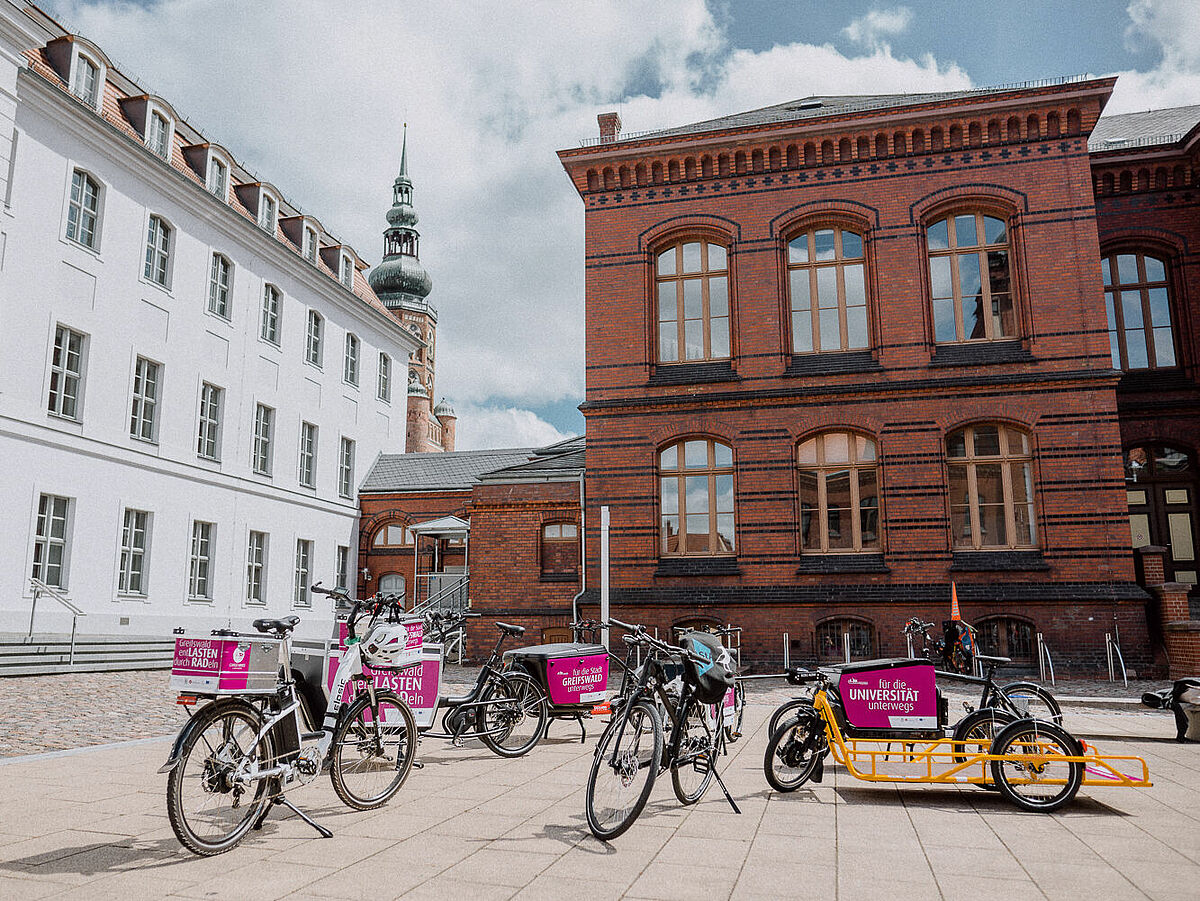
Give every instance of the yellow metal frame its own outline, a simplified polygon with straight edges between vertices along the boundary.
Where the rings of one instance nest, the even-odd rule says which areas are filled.
[[[1148,787],[1152,785],[1145,760],[1136,756],[1100,756],[1095,748],[1088,746],[1086,754],[1071,756],[1052,754],[991,754],[989,743],[981,741],[957,741],[948,738],[911,740],[847,737],[843,735],[824,690],[817,690],[812,703],[825,723],[826,733],[835,761],[843,766],[856,778],[864,781],[936,784],[993,784],[990,763],[996,761],[1043,763],[1050,762],[1080,763],[1084,765],[1083,785],[1114,787]],[[924,774],[910,775],[886,771],[886,764],[894,759],[897,763],[924,764]],[[1065,784],[1065,780],[1037,780],[1043,784]],[[1140,776],[1122,771],[1131,765],[1135,771],[1140,768]],[[1009,780],[1018,784],[1024,780]]]

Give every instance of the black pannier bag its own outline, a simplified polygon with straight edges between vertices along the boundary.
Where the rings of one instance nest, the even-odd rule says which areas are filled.
[[[684,633],[679,642],[682,647],[706,661],[701,663],[688,657],[684,658],[684,680],[694,687],[696,697],[701,703],[710,704],[720,703],[729,689],[735,685],[732,656],[716,636],[706,632],[693,631]]]

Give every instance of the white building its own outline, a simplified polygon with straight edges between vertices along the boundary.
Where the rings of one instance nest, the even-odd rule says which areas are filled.
[[[310,582],[353,582],[357,563],[357,487],[380,451],[398,452],[404,442],[409,355],[419,344],[373,294],[356,253],[238,165],[232,153],[195,131],[169,105],[121,75],[99,49],[28,5],[0,0],[0,361],[0,633],[27,629],[36,578],[85,611],[79,631],[96,634],[165,635],[175,626],[202,627],[307,609]],[[72,619],[63,606],[43,595],[37,604],[36,632],[69,631]],[[328,606],[319,598],[314,610],[309,635],[328,630]]]

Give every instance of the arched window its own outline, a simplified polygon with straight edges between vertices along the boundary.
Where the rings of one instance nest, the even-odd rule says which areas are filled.
[[[380,576],[378,583],[378,590],[381,594],[388,595],[394,595],[404,598],[406,594],[406,581],[403,575],[394,573],[390,573]]]
[[[657,253],[656,269],[658,338],[657,359],[659,363],[669,363],[730,358],[730,324],[727,252],[724,246],[704,240],[691,240],[677,243]]]
[[[788,259],[792,346],[793,353],[842,351],[869,347],[868,338],[863,236],[855,231],[834,227],[809,230],[793,237],[788,243]]]
[[[955,431],[947,437],[947,446],[951,523],[954,547],[961,549],[1030,548],[1037,546],[1029,437],[1018,429],[998,424],[979,424]]]
[[[660,451],[659,458],[661,526],[660,553],[664,556],[707,556],[730,555],[735,552],[734,518],[734,483],[732,449],[726,444],[708,438],[691,438],[673,444]]]
[[[1102,260],[1108,328],[1113,368],[1124,370],[1172,367],[1177,365],[1172,327],[1170,294],[1165,261],[1157,257],[1138,252],[1108,254]]]
[[[827,432],[808,439],[798,446],[797,457],[802,547],[804,551],[820,553],[879,551],[879,493],[878,462],[875,442],[867,436],[846,432]]]
[[[541,529],[540,548],[541,572],[543,577],[565,576],[573,579],[578,572],[579,562],[579,550],[578,527],[574,522],[545,523]]]
[[[413,543],[413,536],[406,527],[399,523],[391,523],[382,527],[377,531],[373,541],[373,547],[381,548],[386,547],[411,547]]]
[[[839,618],[826,620],[818,624],[815,631],[815,649],[817,658],[821,662],[844,661],[848,636],[850,660],[869,659],[875,657],[874,644],[874,631],[870,623],[854,619]]]
[[[1032,624],[1026,620],[1013,617],[999,616],[989,618],[977,623],[980,647],[983,654],[1011,658],[1014,662],[1029,663],[1033,661],[1034,631]]]
[[[980,212],[964,212],[939,219],[927,227],[931,293],[935,342],[944,343],[1013,338],[1016,334],[1016,322],[1010,273],[1009,225],[1003,220]]]

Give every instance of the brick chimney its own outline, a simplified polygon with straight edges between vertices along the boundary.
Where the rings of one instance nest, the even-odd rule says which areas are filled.
[[[608,112],[597,116],[599,127],[601,143],[607,143],[615,141],[619,135],[621,128],[621,120],[619,114],[615,112]]]

